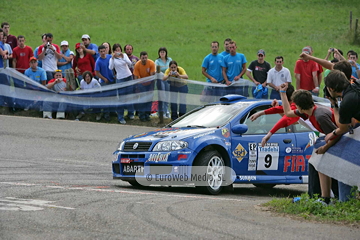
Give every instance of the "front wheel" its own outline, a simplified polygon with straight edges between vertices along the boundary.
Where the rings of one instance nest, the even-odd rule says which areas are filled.
[[[199,183],[196,183],[196,187],[201,191],[206,193],[214,195],[219,194],[222,190],[223,186],[222,185],[225,175],[225,165],[223,160],[220,154],[214,150],[210,150],[212,151],[203,152],[198,156],[194,166],[202,166],[206,168],[201,168],[202,173],[201,171],[200,175],[206,175],[206,180]]]
[[[129,184],[135,187],[139,187],[143,186],[136,181],[136,180],[132,180],[128,181]]]

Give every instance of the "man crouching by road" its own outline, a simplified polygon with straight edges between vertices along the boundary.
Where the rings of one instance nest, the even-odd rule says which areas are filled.
[[[331,108],[321,105],[315,105],[311,94],[309,91],[300,89],[295,91],[292,96],[292,100],[295,104],[297,109],[295,110],[291,110],[289,102],[287,98],[286,93],[287,85],[283,83],[280,87],[280,94],[285,115],[289,117],[300,117],[304,120],[309,119],[313,126],[320,132],[326,134],[330,133],[337,128],[335,123],[335,119],[334,114]],[[331,178],[324,174],[318,171],[321,189],[321,197],[326,204],[330,203]],[[320,146],[315,152],[318,154],[322,154],[326,152],[328,148],[334,144],[338,139],[334,139],[325,143],[323,137],[317,139],[316,146]],[[321,147],[321,145],[321,139],[323,144]]]

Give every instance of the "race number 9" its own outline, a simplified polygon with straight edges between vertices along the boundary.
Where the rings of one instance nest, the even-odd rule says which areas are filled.
[[[272,163],[272,156],[269,154],[267,154],[264,159],[265,165],[264,163],[265,168],[270,168]]]
[[[271,151],[273,152],[265,151],[259,151],[258,153],[257,166],[257,170],[278,170],[279,154],[279,152],[277,151]]]

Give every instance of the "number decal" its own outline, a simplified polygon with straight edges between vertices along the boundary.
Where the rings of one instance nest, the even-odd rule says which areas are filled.
[[[278,170],[279,154],[279,144],[277,143],[268,143],[263,147],[262,148],[260,143],[259,142],[258,147],[257,170]]]
[[[265,164],[264,166],[267,168],[270,168],[272,163],[272,156],[269,154],[266,155],[264,160]]]

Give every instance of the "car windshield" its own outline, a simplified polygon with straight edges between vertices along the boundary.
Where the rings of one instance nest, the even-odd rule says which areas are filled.
[[[206,105],[200,108],[194,110],[194,111],[187,115],[174,121],[169,127],[203,127],[205,128],[220,127],[228,123],[232,118],[238,114],[252,103],[246,102],[239,102],[241,103],[229,104],[224,104]]]

